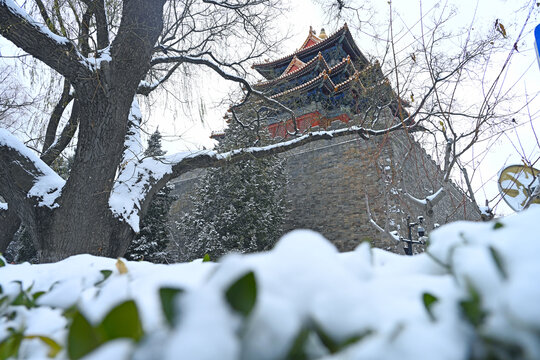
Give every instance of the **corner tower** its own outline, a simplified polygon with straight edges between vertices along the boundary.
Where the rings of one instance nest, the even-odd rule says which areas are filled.
[[[398,101],[397,96],[393,91],[384,75],[378,62],[371,63],[357,46],[346,24],[328,37],[324,29],[317,35],[311,27],[306,39],[297,51],[276,60],[255,64],[251,67],[265,78],[252,86],[253,88],[278,101],[295,112],[297,129],[301,132],[314,127],[326,128],[337,119],[348,124],[355,115],[369,113],[371,108],[386,106],[391,109],[394,118],[407,113],[401,107],[402,101]],[[264,113],[271,136],[285,138],[294,128],[290,114],[286,112],[268,108]],[[260,103],[246,105],[264,109],[264,104]]]

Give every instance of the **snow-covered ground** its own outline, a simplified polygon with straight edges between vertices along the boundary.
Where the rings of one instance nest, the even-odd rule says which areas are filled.
[[[229,255],[217,262],[197,262],[169,265],[159,265],[79,255],[54,264],[34,265],[6,265],[0,269],[0,359],[13,355],[18,348],[18,358],[44,359],[49,355],[57,358],[114,359],[444,359],[496,358],[540,359],[540,205],[517,215],[487,223],[458,222],[442,227],[432,233],[427,253],[411,257],[396,255],[361,244],[355,251],[341,254],[324,238],[310,231],[295,231],[285,236],[271,252],[249,255]]]

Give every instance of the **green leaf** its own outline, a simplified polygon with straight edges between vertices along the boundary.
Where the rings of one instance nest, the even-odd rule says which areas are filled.
[[[340,351],[342,349],[343,349],[360,341],[367,336],[371,335],[374,332],[370,330],[367,330],[362,333],[357,335],[354,335],[339,344]]]
[[[184,291],[183,289],[173,288],[159,288],[159,294],[161,302],[162,309],[166,319],[168,323],[171,327],[174,326],[174,322],[176,318],[176,311],[175,302],[176,296]]]
[[[432,310],[432,306],[437,302],[438,302],[438,298],[435,296],[427,292],[422,295],[424,306],[432,322],[436,320]]]
[[[0,267],[2,267],[6,266],[6,264],[5,260],[0,252]]]
[[[208,253],[206,253],[203,258],[203,261],[201,262],[209,262],[211,261],[210,257]]]
[[[47,355],[49,358],[53,358],[62,350],[62,346],[52,339],[48,337],[39,335],[27,335],[29,336],[24,336],[25,339],[39,339],[49,346],[49,351]]]
[[[321,341],[331,354],[334,354],[339,352],[345,348],[360,341],[365,337],[371,334],[372,332],[371,330],[367,330],[361,333],[352,336],[348,338],[343,341],[337,341],[330,336],[325,332],[321,326],[316,323],[314,325],[314,329],[317,335]]]
[[[306,328],[300,330],[293,343],[285,359],[286,360],[306,360],[309,358],[305,352],[305,346],[310,334],[310,330]]]
[[[502,223],[498,222],[497,221],[494,225],[493,229],[495,229],[496,230],[501,228],[505,226]]]
[[[249,272],[232,284],[226,292],[226,298],[229,304],[235,311],[240,312],[243,316],[248,316],[252,310],[256,302],[257,294],[257,286],[254,273],[253,272]]]
[[[68,330],[67,349],[69,359],[79,359],[97,348],[102,342],[100,337],[96,330],[81,313],[77,311],[73,316],[73,320]]]
[[[17,296],[12,302],[11,305],[16,306],[26,306],[24,307],[29,308],[33,307],[32,301],[31,301],[26,293],[21,289],[21,290]]]
[[[112,270],[101,270],[100,272],[102,273],[104,277],[103,281],[107,280],[112,273]]]
[[[103,279],[94,284],[97,286],[103,283],[104,282],[111,276],[112,272],[111,270],[100,270],[101,274],[103,275]]]
[[[14,331],[12,331],[11,335],[0,343],[0,359],[17,358],[19,349],[21,343],[23,338],[22,334]]]
[[[504,280],[508,279],[508,274],[504,265],[503,260],[500,254],[494,247],[490,246],[489,247],[490,253],[498,270]]]
[[[99,330],[103,336],[104,340],[107,341],[119,338],[130,338],[136,341],[140,340],[143,335],[143,330],[139,315],[135,302],[132,300],[128,300],[112,309],[106,316],[102,322],[98,327]]]
[[[482,303],[480,295],[473,286],[472,286],[469,281],[468,286],[469,298],[460,302],[460,306],[465,317],[473,326],[477,327],[481,325],[487,314],[481,307]]]
[[[45,291],[41,291],[34,293],[32,296],[32,300],[34,304],[35,304],[35,303],[39,297],[40,297],[45,294]]]
[[[323,330],[321,326],[315,324],[314,328],[319,338],[324,345],[329,351],[332,355],[339,351],[339,344],[335,341]]]

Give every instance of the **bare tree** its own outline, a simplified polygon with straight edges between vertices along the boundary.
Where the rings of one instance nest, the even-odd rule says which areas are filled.
[[[7,131],[0,129],[0,194],[7,203],[0,209],[2,234],[0,250],[6,249],[17,220],[21,221],[30,235],[42,261],[54,261],[80,252],[114,257],[123,254],[137,231],[140,219],[146,212],[152,196],[170,180],[193,168],[219,166],[246,158],[260,157],[282,152],[310,141],[357,133],[367,138],[402,129],[400,124],[384,131],[359,127],[296,137],[293,141],[276,146],[243,149],[221,154],[209,151],[191,154],[177,154],[158,159],[143,158],[139,139],[141,117],[136,98],[137,94],[147,95],[164,85],[170,78],[190,65],[206,66],[226,79],[242,84],[247,98],[254,96],[278,107],[282,105],[253,89],[243,77],[245,65],[270,50],[276,43],[272,39],[272,21],[278,10],[276,0],[220,1],[203,0],[159,1],[134,0],[106,3],[102,0],[69,1],[64,3],[36,1],[28,10],[36,16],[30,15],[11,0],[1,0],[0,5],[0,34],[17,46],[64,77],[62,93],[50,115],[39,157]],[[65,182],[49,166],[78,133],[73,164],[68,178]],[[70,103],[71,108],[69,119],[61,130],[59,120]]]
[[[526,99],[518,98],[515,93],[515,84],[507,80],[506,74],[530,26],[531,15],[537,4],[533,1],[522,1],[515,15],[516,25],[511,28],[503,25],[506,20],[493,19],[493,26],[489,31],[480,34],[474,29],[481,14],[468,14],[470,23],[464,28],[450,29],[448,23],[459,14],[446,1],[431,7],[423,9],[423,1],[418,2],[420,12],[417,18],[408,22],[394,10],[392,1],[385,3],[385,20],[378,24],[370,18],[369,22],[365,21],[366,8],[371,2],[351,0],[329,1],[315,1],[326,7],[329,20],[340,22],[344,20],[364,38],[376,40],[381,51],[378,55],[384,73],[392,82],[398,100],[409,105],[419,114],[414,120],[422,131],[408,134],[411,150],[406,158],[414,157],[415,143],[419,142],[436,160],[442,170],[443,178],[438,180],[425,168],[424,157],[418,155],[419,163],[402,170],[418,173],[418,177],[426,177],[432,188],[421,191],[406,188],[399,178],[392,181],[400,183],[402,202],[410,206],[412,212],[432,218],[435,205],[450,193],[452,179],[461,182],[463,192],[476,208],[478,218],[484,220],[493,218],[492,209],[477,202],[472,182],[478,166],[486,150],[478,150],[486,143],[491,144],[505,131],[516,127],[515,117],[523,113],[536,94]],[[383,226],[378,226],[369,210],[369,217],[375,228],[395,240],[396,236],[388,229],[388,219]],[[455,202],[455,208],[463,207],[463,202]],[[435,221],[428,221],[432,227]]]
[[[148,94],[159,87],[186,64],[201,62],[240,73],[248,60],[257,58],[273,46],[270,21],[277,9],[275,0],[233,1],[138,1],[112,2],[106,7],[104,1],[72,1],[64,2],[36,0],[28,9],[32,16],[11,0],[0,1],[0,34],[17,46],[58,73],[65,79],[61,96],[50,116],[39,160],[7,132],[3,130],[0,144],[2,181],[0,193],[7,202],[7,210],[3,210],[2,230],[15,217],[20,218],[30,233],[43,261],[51,261],[82,252],[114,256],[124,252],[138,227],[138,218],[130,225],[123,213],[111,211],[110,199],[120,180],[127,178],[122,172],[128,162],[138,161],[140,152],[124,145],[137,145],[138,125],[136,94]],[[64,183],[48,166],[69,144],[78,129],[78,137],[74,163],[68,180]],[[150,197],[165,183],[156,175],[144,188],[144,195],[127,213],[145,213]],[[71,116],[63,129],[58,129],[60,117],[71,102]],[[237,52],[228,51],[240,38],[249,46]],[[5,249],[9,239],[2,239],[1,249]],[[57,195],[53,202],[43,200]],[[184,162],[205,162],[200,159]]]
[[[7,131],[0,129],[0,194],[8,204],[0,209],[0,228],[8,230],[0,239],[0,250],[5,249],[10,241],[8,225],[16,219],[22,222],[32,238],[41,261],[55,261],[80,252],[113,257],[123,254],[136,233],[153,195],[170,180],[194,168],[218,166],[245,159],[283,152],[311,141],[355,134],[365,139],[374,136],[385,136],[394,131],[411,132],[432,115],[422,113],[436,93],[470,61],[469,56],[454,63],[452,67],[434,74],[413,111],[401,114],[399,121],[390,127],[379,129],[358,125],[344,129],[304,134],[293,131],[293,140],[276,145],[240,149],[221,154],[211,151],[177,154],[155,159],[143,157],[140,143],[140,125],[141,119],[136,94],[147,95],[164,86],[168,80],[192,66],[202,66],[210,69],[226,79],[243,85],[245,101],[254,97],[265,103],[289,112],[294,121],[295,115],[290,109],[253,89],[244,78],[246,64],[274,48],[272,21],[279,10],[277,0],[132,0],[106,2],[102,0],[73,0],[65,2],[35,0],[28,10],[30,15],[12,0],[0,0],[0,34],[11,42],[61,75],[64,80],[62,92],[49,118],[42,148],[38,156]],[[73,139],[77,133],[75,157],[68,179],[64,181],[49,166]],[[59,119],[69,104],[72,108],[69,118],[61,130]]]

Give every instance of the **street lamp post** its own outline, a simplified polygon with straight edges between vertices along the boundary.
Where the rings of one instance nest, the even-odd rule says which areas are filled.
[[[408,235],[408,239],[400,239],[408,245],[404,249],[406,255],[413,256],[413,244],[422,244],[423,242],[419,240],[425,235],[425,229],[423,226],[423,220],[424,220],[423,216],[419,216],[417,222],[411,222],[410,216],[407,216]],[[417,226],[418,238],[416,241],[412,239],[412,229]]]

